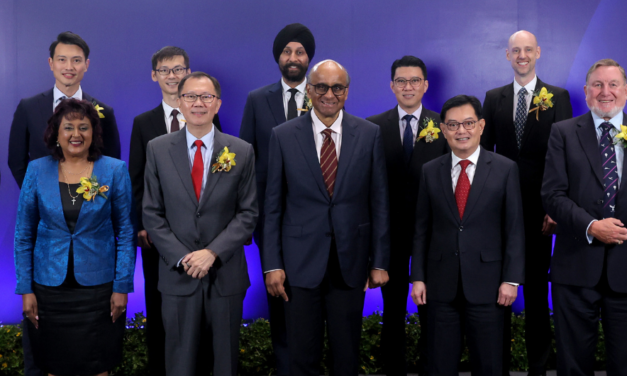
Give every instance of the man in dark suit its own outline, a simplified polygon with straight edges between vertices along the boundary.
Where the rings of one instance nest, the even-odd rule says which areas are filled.
[[[535,65],[541,51],[534,35],[526,31],[520,31],[513,34],[509,40],[506,55],[512,66],[515,78],[513,83],[488,91],[484,100],[483,113],[486,124],[481,143],[484,148],[507,157],[517,163],[520,173],[521,192],[522,196],[526,245],[526,271],[524,291],[525,315],[525,336],[529,367],[529,376],[544,375],[551,347],[550,312],[548,302],[548,275],[552,246],[552,236],[556,224],[545,212],[540,194],[548,141],[552,123],[573,117],[569,94],[567,90],[544,83],[536,76]],[[511,312],[506,312],[504,346],[504,375],[509,373],[511,338]],[[544,89],[552,95],[550,107],[535,104],[535,97]]]
[[[162,102],[154,109],[143,113],[135,117],[130,141],[129,162],[129,171],[133,188],[134,199],[138,216],[138,244],[141,248],[142,264],[145,283],[145,293],[147,326],[148,367],[151,375],[156,376],[165,374],[164,346],[165,336],[161,314],[161,296],[158,290],[159,273],[158,268],[160,258],[151,240],[143,226],[142,217],[142,205],[144,190],[144,173],[146,161],[146,151],[148,142],[159,136],[174,132],[184,127],[185,119],[178,106],[178,85],[182,78],[191,72],[189,65],[189,57],[184,49],[167,45],[152,55],[152,80],[159,84],[162,94]],[[216,112],[213,122],[217,129],[221,131],[218,116]]]
[[[148,143],[143,204],[143,223],[160,255],[158,287],[163,299],[162,312],[166,336],[165,360],[167,376],[194,376],[197,356],[213,356],[213,375],[237,375],[237,358],[239,351],[239,333],[246,290],[250,285],[243,245],[254,230],[258,214],[254,170],[254,152],[249,143],[222,133],[213,127],[213,117],[220,107],[220,85],[216,79],[202,72],[193,72],[179,82],[179,106],[188,122],[185,130],[158,137]],[[202,332],[211,335],[212,354],[197,354]]]
[[[260,216],[254,235],[256,244],[263,254],[264,195],[265,197],[268,165],[268,149],[271,132],[274,127],[296,117],[306,114],[310,107],[305,88],[306,84],[305,77],[311,60],[315,53],[315,40],[309,29],[303,25],[297,23],[288,25],[279,32],[274,41],[273,54],[282,76],[281,81],[256,89],[248,94],[240,129],[240,138],[252,144],[255,150],[256,164],[257,187]],[[272,343],[279,376],[285,376],[289,374],[289,359],[284,308],[282,302],[268,295],[268,301]]]
[[[457,367],[461,353],[461,335],[464,327],[469,348],[472,374],[485,376],[502,374],[503,324],[505,307],[510,306],[517,296],[517,284],[523,283],[525,266],[523,218],[517,165],[510,160],[480,147],[480,139],[485,123],[481,116],[481,104],[476,97],[460,95],[448,100],[443,106],[441,116],[443,122],[441,131],[453,152],[427,163],[423,166],[416,212],[415,233],[411,267],[412,297],[416,304],[423,305],[429,302],[429,375],[458,375]]]
[[[379,287],[387,282],[389,259],[389,207],[384,156],[379,127],[343,111],[350,81],[347,71],[335,61],[326,60],[315,65],[308,79],[307,92],[314,110],[273,129],[270,143],[262,265],[269,294],[285,300],[290,363],[289,376],[319,375],[325,318],[332,357],[331,373],[335,375],[358,375],[359,347],[365,287]]]
[[[409,263],[412,247],[416,203],[422,167],[428,161],[447,153],[447,144],[445,138],[427,139],[419,135],[432,121],[434,126],[439,126],[440,120],[439,114],[422,106],[422,98],[428,87],[427,70],[423,60],[413,56],[405,56],[392,64],[390,88],[396,97],[398,105],[392,109],[366,119],[380,126],[387,168],[390,206],[390,233],[391,237],[389,283],[381,288],[384,303],[381,342],[383,356],[384,372],[389,376],[407,375],[405,330],[407,299],[409,287]],[[427,354],[427,310],[424,306],[419,313],[421,329],[419,374],[425,374]]]
[[[612,59],[604,59],[595,63],[588,72],[584,89],[589,112],[581,116],[554,124],[550,135],[542,193],[543,201],[547,211],[558,223],[555,246],[551,264],[551,279],[557,349],[557,371],[559,375],[594,375],[595,351],[600,317],[602,321],[607,355],[607,375],[627,375],[627,273],[627,245],[623,244],[627,239],[627,194],[624,183],[625,127],[627,116],[623,112],[627,97],[627,80],[624,69]]]
[[[54,88],[29,98],[22,99],[15,112],[10,133],[8,164],[17,183],[20,188],[24,179],[29,161],[50,155],[50,151],[44,143],[43,139],[48,120],[61,100],[68,98],[82,99],[93,103],[100,115],[101,121],[103,145],[103,155],[120,159],[120,145],[118,129],[112,108],[83,92],[80,84],[89,66],[89,48],[86,42],[78,35],[70,32],[63,32],[57,36],[57,40],[50,45],[50,51],[49,66],[55,78],[55,84]]]

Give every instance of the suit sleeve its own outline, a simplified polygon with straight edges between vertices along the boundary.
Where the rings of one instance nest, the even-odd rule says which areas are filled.
[[[268,173],[265,199],[264,234],[263,238],[264,243],[261,254],[262,269],[265,272],[273,270],[284,269],[282,252],[281,231],[281,226],[283,214],[284,197],[286,189],[286,185],[283,158],[280,142],[274,128],[271,134],[269,149],[269,154]]]
[[[132,189],[129,174],[126,168],[126,163],[121,163],[114,173],[114,181],[113,188],[109,195],[111,200],[112,214],[112,221],[117,240],[116,243],[116,256],[115,277],[113,281],[113,291],[120,293],[129,293],[134,291],[133,276],[134,276],[136,256],[136,233],[132,216],[134,211],[133,206]]]
[[[503,206],[505,211],[503,228],[504,254],[502,277],[502,282],[507,282],[523,284],[525,272],[525,240],[522,201],[520,187],[519,172],[516,164],[512,162],[507,178],[505,190],[504,204]]]
[[[144,174],[146,162],[146,150],[145,146],[148,142],[144,142],[141,130],[140,122],[137,117],[134,119],[130,142],[129,159],[129,170],[135,207],[138,219],[137,223],[138,231],[144,230],[143,223],[141,216],[142,210],[142,205],[144,189]]]
[[[249,92],[246,102],[239,133],[239,137],[243,140],[249,143],[253,146],[254,150],[257,150],[256,140],[255,133],[255,118],[253,101]]]
[[[254,154],[252,146],[248,145],[246,155],[241,159],[245,162],[242,166],[243,170],[238,186],[237,196],[238,200],[235,214],[227,226],[210,243],[207,248],[215,252],[222,263],[228,262],[236,251],[240,250],[243,245],[252,234],[255,228],[259,212],[258,211],[256,184],[254,165]]]
[[[493,116],[495,109],[488,92],[485,97],[483,106],[482,111],[483,118],[485,119],[485,125],[483,133],[481,137],[481,146],[490,151],[495,151],[495,126]]]
[[[548,146],[543,183],[541,193],[544,207],[548,215],[557,222],[559,226],[567,229],[577,235],[578,234],[582,235],[586,234],[588,226],[592,220],[596,219],[571,199],[568,197],[569,185],[567,171],[565,147],[565,139],[559,126],[553,126],[551,130]],[[584,244],[588,244],[586,236],[575,236]]]
[[[565,120],[572,118],[572,106],[570,100],[570,96],[568,90],[564,89],[564,93],[557,97],[556,104],[556,110],[555,123],[560,121]]]
[[[107,106],[107,110],[105,114],[105,118],[101,120],[102,130],[103,150],[103,154],[112,158],[121,159],[121,150],[119,134],[118,128],[113,109]]]
[[[370,266],[373,269],[389,270],[390,246],[390,232],[389,201],[387,177],[384,152],[380,132],[380,128],[377,126],[373,145],[372,162],[373,169],[371,173],[370,190],[371,233],[371,243]]]
[[[37,231],[40,220],[40,215],[38,207],[37,182],[37,170],[31,165],[27,171],[24,183],[26,183],[20,193],[17,215],[14,243],[14,255],[17,283],[16,294],[23,294],[32,293],[34,250],[37,237]]]
[[[21,189],[25,176],[29,160],[29,140],[30,136],[28,128],[26,112],[23,99],[19,104],[14,114],[14,117],[11,125],[8,152],[8,164],[12,174],[18,185]]]
[[[411,258],[411,263],[410,282],[421,281],[426,282],[426,256],[428,252],[429,239],[432,229],[432,220],[433,222],[432,212],[424,168],[423,167],[419,191],[420,193],[417,200],[415,227]]]

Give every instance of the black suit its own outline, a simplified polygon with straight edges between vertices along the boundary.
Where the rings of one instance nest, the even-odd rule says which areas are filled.
[[[553,107],[539,113],[539,120],[536,120],[536,112],[528,114],[523,134],[521,148],[518,149],[515,133],[514,116],[514,107],[515,97],[513,83],[488,91],[483,106],[483,113],[486,123],[481,143],[484,148],[492,151],[496,148],[496,153],[503,155],[516,162],[519,167],[524,219],[526,246],[526,258],[527,264],[524,290],[525,306],[525,334],[530,374],[540,374],[545,371],[551,348],[551,336],[548,297],[548,275],[553,237],[543,235],[541,231],[545,215],[540,193],[549,136],[552,123],[573,117],[569,94],[567,90],[544,83],[538,77],[535,89],[537,91],[544,87],[553,94]],[[504,342],[509,350],[511,341],[511,316],[508,311],[505,322],[506,327]],[[504,362],[504,373],[508,373],[510,354],[506,350]],[[532,100],[530,108],[536,108]]]
[[[589,112],[581,116],[554,124],[550,135],[542,193],[543,201],[549,215],[557,221],[558,227],[554,251],[551,263],[551,277],[557,347],[557,370],[560,375],[593,375],[595,359],[594,354],[598,332],[599,312],[602,318],[607,356],[607,375],[627,375],[627,278],[627,244],[617,245],[606,245],[595,239],[589,244],[586,233],[591,220],[603,218],[603,203],[606,191],[603,183],[606,170],[602,165],[593,116]],[[616,196],[614,217],[627,224],[627,190],[625,182],[627,175],[623,164],[621,182]],[[623,114],[623,125],[627,120],[627,115]]]
[[[522,283],[524,279],[524,237],[522,209],[517,165],[511,161],[494,153],[481,149],[462,220],[460,216],[453,191],[451,174],[452,162],[451,152],[424,165],[422,174],[418,199],[411,269],[411,281],[423,281],[426,285],[429,308],[429,374],[440,375],[458,375],[457,365],[461,354],[461,322],[465,322],[465,330],[470,349],[472,374],[481,375],[500,375],[502,371],[502,340],[504,309],[496,303],[500,285],[504,282]]]
[[[411,255],[414,223],[416,214],[415,210],[422,168],[425,163],[448,152],[448,144],[442,135],[432,143],[427,143],[424,139],[416,141],[409,166],[406,165],[399,124],[398,106],[392,109],[366,119],[380,126],[386,161],[390,202],[391,242],[390,265],[389,273],[390,281],[381,289],[384,301],[382,339],[381,344],[384,362],[384,370],[387,375],[407,375],[406,354],[405,322],[409,279],[409,261]],[[419,342],[420,350],[420,366],[422,374],[426,365],[427,353],[426,332],[427,324],[427,307],[420,307],[421,338]],[[423,127],[425,119],[431,119],[437,124],[441,122],[438,114],[423,107],[418,123],[419,130]]]
[[[53,112],[53,88],[45,92],[21,100],[15,112],[10,133],[8,163],[14,177],[20,188],[24,179],[29,161],[50,155],[50,151],[45,144],[43,140],[48,121]],[[83,92],[83,99],[90,102],[94,102],[105,109],[101,112],[105,117],[100,119],[103,143],[103,155],[119,159],[121,155],[119,135],[117,124],[112,108]]]
[[[165,333],[163,326],[161,311],[161,295],[157,288],[159,277],[158,273],[159,257],[156,249],[142,249],[142,265],[145,282],[145,298],[147,323],[146,327],[148,354],[148,367],[151,375],[165,375],[164,353]],[[130,143],[129,160],[129,169],[133,190],[134,201],[136,208],[138,229],[143,231],[142,212],[142,204],[144,192],[144,174],[146,162],[146,151],[148,142],[157,137],[167,134],[163,104],[159,104],[156,108],[136,116],[134,120]],[[219,131],[221,129],[217,113],[214,118],[214,124]]]

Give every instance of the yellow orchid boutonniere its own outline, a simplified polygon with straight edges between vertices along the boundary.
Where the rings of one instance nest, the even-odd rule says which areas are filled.
[[[304,108],[299,108],[296,110],[306,112],[310,110],[313,107],[311,99],[307,97],[306,93],[305,95],[303,105]]]
[[[92,102],[93,105],[98,114],[99,118],[105,118],[104,114],[102,112],[104,109],[104,107],[102,107],[99,105],[94,101],[95,102]]]
[[[539,120],[539,111],[545,111],[549,108],[553,107],[553,103],[552,100],[553,94],[547,91],[546,87],[542,87],[542,89],[538,92],[536,92],[533,98],[533,103],[536,107],[530,110],[529,113],[536,112],[536,120]]]
[[[438,132],[439,134],[441,131],[437,125],[436,126],[434,120],[429,118],[425,118],[423,124],[423,128],[420,132],[418,136],[418,140],[424,138],[426,143],[431,143],[435,140],[439,138]]]
[[[83,194],[83,198],[87,201],[91,201],[98,195],[107,200],[107,196],[103,193],[109,191],[109,186],[104,185],[100,186],[95,175],[93,175],[89,178],[85,177],[80,178],[80,182],[81,186],[75,191],[78,193]]]
[[[223,171],[228,172],[231,170],[232,166],[236,166],[235,153],[230,153],[228,147],[225,146],[223,150],[221,150],[216,159],[216,163],[212,164],[211,171],[212,173],[219,172]]]
[[[614,136],[614,140],[613,144],[616,145],[620,144],[622,147],[627,148],[627,126],[623,125],[621,125],[621,132]]]

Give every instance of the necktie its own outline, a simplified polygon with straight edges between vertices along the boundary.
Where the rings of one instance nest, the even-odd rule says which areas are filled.
[[[170,132],[174,132],[179,130],[180,128],[179,120],[178,120],[177,116],[179,113],[179,111],[175,109],[173,109],[171,113],[171,115],[173,118],[171,123]]]
[[[618,174],[617,169],[615,147],[612,141],[612,137],[610,134],[610,129],[614,127],[608,122],[604,122],[600,126],[602,133],[599,143],[599,149],[601,156],[603,175],[604,190],[603,205],[604,203],[603,212],[604,218],[609,218],[614,217],[615,201],[618,190]]]
[[[330,129],[326,129],[321,132],[324,136],[324,140],[321,148],[320,161],[323,177],[326,187],[330,197],[333,197],[334,186],[337,173],[337,167],[338,163],[335,144],[331,136],[333,131]]]
[[[414,142],[414,138],[410,122],[415,116],[407,114],[402,118],[405,122],[405,129],[403,135],[403,148],[406,162],[409,163],[413,150]]]
[[[469,193],[471,187],[469,179],[466,172],[466,169],[471,162],[468,160],[463,160],[458,163],[461,167],[461,172],[458,179],[455,191],[455,196],[460,216],[462,220]]]
[[[288,102],[287,115],[287,120],[290,120],[296,118],[298,113],[297,110],[296,102],[295,97],[298,92],[298,90],[294,88],[288,90],[291,94],[291,96]]]
[[[54,105],[54,109],[56,109],[56,107],[64,100],[68,98],[65,96],[61,96],[61,97],[57,99]]]
[[[515,124],[515,130],[516,138],[518,149],[521,149],[522,138],[526,121],[528,116],[527,109],[526,98],[527,91],[523,86],[518,93],[518,102],[516,107]]]
[[[201,148],[204,144],[201,140],[197,140],[193,143],[196,145],[196,150],[193,163],[192,170],[192,180],[195,193],[196,193],[197,199],[199,201],[201,193],[203,175],[204,171],[204,164],[203,162]]]

